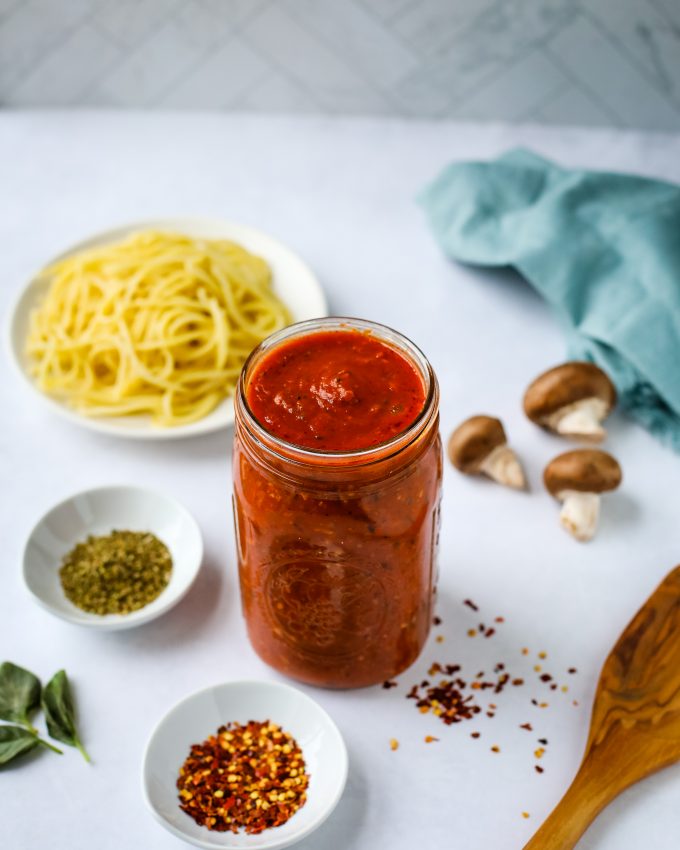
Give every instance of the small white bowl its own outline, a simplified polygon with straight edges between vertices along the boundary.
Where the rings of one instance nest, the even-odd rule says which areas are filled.
[[[173,499],[161,494],[132,486],[109,486],[79,493],[58,504],[42,517],[30,534],[25,547],[23,559],[23,578],[27,588],[35,600],[54,615],[75,624],[103,630],[127,629],[151,621],[175,606],[187,592],[197,576],[203,556],[203,547],[200,529],[190,513]],[[128,614],[99,615],[86,612],[74,605],[64,594],[59,578],[59,570],[63,556],[90,535],[98,536],[108,534],[113,530],[148,531],[157,536],[169,549],[173,563],[171,577],[167,586],[156,599],[144,607]]]
[[[335,808],[344,790],[348,768],[347,750],[339,730],[328,714],[312,699],[297,689],[281,683],[262,681],[238,681],[218,685],[195,693],[179,703],[161,720],[148,741],[142,764],[142,788],[145,801],[155,818],[174,835],[199,847],[209,850],[272,850],[298,842],[319,827]],[[191,745],[203,741],[228,722],[246,723],[251,720],[275,722],[295,738],[302,751],[310,779],[306,803],[285,824],[254,834],[209,831],[180,809],[176,782],[180,768],[189,754]]]
[[[70,247],[42,264],[43,268],[82,250],[123,239],[134,232],[148,229],[179,232],[197,238],[232,240],[266,260],[272,271],[273,289],[288,308],[294,322],[326,316],[328,308],[324,293],[316,276],[298,255],[274,238],[256,229],[225,220],[202,217],[183,217],[136,222],[96,234]],[[92,430],[119,437],[137,439],[172,439],[209,433],[233,424],[234,418],[233,398],[227,398],[214,410],[200,420],[183,425],[165,428],[154,426],[147,414],[111,417],[89,417],[74,410],[64,402],[40,391],[31,375],[25,349],[30,315],[49,287],[49,280],[39,276],[39,270],[24,286],[10,311],[7,337],[10,358],[25,381],[54,412],[77,424]]]

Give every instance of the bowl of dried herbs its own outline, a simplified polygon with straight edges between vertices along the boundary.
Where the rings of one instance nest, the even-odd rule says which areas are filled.
[[[195,520],[183,506],[163,494],[132,486],[109,486],[79,493],[61,502],[43,516],[30,534],[24,550],[23,575],[25,585],[34,599],[51,613],[74,624],[108,630],[128,628],[146,623],[168,611],[187,593],[199,571],[203,555],[201,532]]]

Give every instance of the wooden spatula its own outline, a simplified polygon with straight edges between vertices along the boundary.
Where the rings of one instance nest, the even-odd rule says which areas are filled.
[[[680,565],[666,577],[626,628],[603,666],[595,697],[588,740],[584,757],[576,777],[560,802],[524,850],[571,850],[600,811],[626,788],[654,772],[680,760]]]

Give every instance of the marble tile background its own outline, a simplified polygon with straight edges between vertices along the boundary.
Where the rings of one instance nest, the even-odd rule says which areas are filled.
[[[6,107],[93,106],[383,114],[634,127],[667,130],[680,130],[680,0],[0,0],[0,104]]]

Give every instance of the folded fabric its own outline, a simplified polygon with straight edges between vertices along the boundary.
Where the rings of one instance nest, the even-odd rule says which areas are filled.
[[[420,196],[437,240],[448,256],[468,264],[515,267],[555,309],[567,329],[569,359],[585,359],[597,363],[609,374],[619,391],[620,404],[655,435],[680,453],[680,187],[659,181],[616,173],[566,170],[526,150],[514,150],[492,162],[451,163]]]

